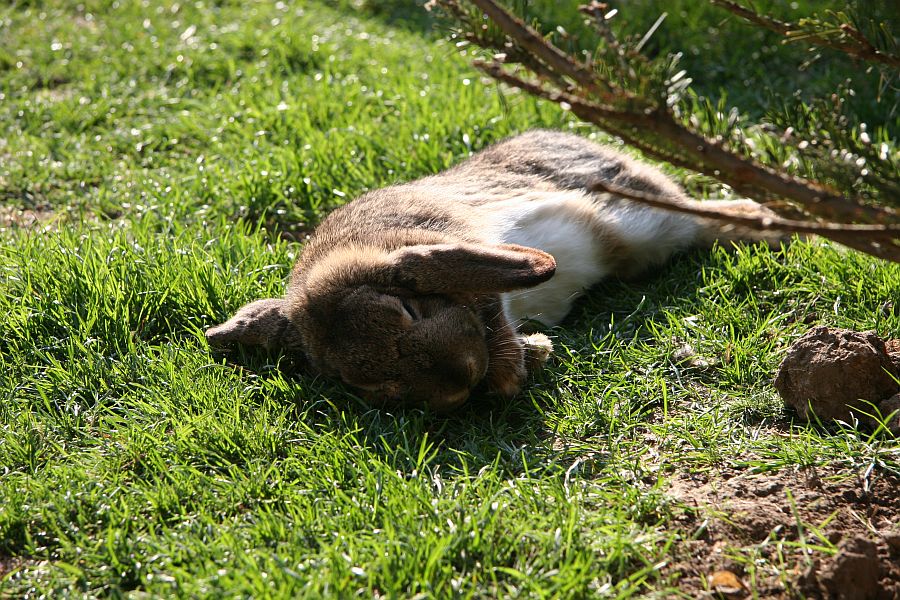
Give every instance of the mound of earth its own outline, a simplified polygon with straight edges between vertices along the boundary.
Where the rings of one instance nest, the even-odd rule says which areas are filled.
[[[795,409],[800,416],[809,420],[818,419],[824,422],[835,420],[852,422],[854,417],[869,425],[875,424],[869,416],[877,410],[885,418],[900,406],[900,340],[884,341],[873,332],[861,332],[818,326],[811,330],[792,345],[779,368],[774,384],[785,403]],[[900,418],[896,415],[888,427],[900,434]]]

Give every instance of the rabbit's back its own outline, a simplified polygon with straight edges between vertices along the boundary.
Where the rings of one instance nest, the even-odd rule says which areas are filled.
[[[656,168],[641,162],[610,146],[602,145],[573,134],[548,130],[532,130],[503,141],[482,151],[456,167],[438,176],[480,182],[495,190],[506,189],[510,191],[548,187],[560,190],[586,190],[599,179],[620,187],[665,195],[682,193],[679,187]]]

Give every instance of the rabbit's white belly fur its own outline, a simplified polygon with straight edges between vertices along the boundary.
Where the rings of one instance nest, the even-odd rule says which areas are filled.
[[[604,230],[623,243],[630,257],[631,265],[641,267],[662,263],[675,251],[690,243],[696,233],[696,225],[678,214],[645,208],[628,202],[606,205],[587,195],[574,191],[570,192],[536,193],[527,197],[491,202],[486,207],[491,241],[495,243],[512,243],[544,250],[555,257],[557,264],[556,274],[548,281],[530,289],[503,294],[503,303],[507,318],[515,325],[529,318],[551,326],[559,323],[569,311],[574,300],[606,276],[615,274],[612,266],[604,258],[607,254],[603,239],[598,237],[597,222],[601,223]]]
[[[532,319],[547,325],[557,324],[565,317],[575,299],[609,273],[601,258],[602,248],[585,210],[585,201],[589,202],[584,196],[562,201],[555,193],[552,198],[523,200],[519,198],[511,202],[502,201],[491,203],[488,221],[491,225],[493,241],[497,243],[511,243],[541,249],[551,254],[557,261],[556,273],[549,281],[530,289],[503,294],[503,303],[507,318],[517,324],[526,319]]]

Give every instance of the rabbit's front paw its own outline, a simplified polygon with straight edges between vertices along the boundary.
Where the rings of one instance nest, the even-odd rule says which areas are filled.
[[[553,349],[552,343],[547,336],[541,333],[534,333],[534,334],[523,336],[519,339],[523,342],[525,349],[525,361],[526,367],[529,372],[533,372],[540,369],[547,361]]]
[[[490,366],[487,375],[487,380],[490,391],[506,398],[511,398],[517,395],[521,390],[527,377],[524,352],[521,347],[514,350],[507,350],[508,354],[497,357],[492,357]]]
[[[492,357],[487,376],[489,389],[498,395],[509,398],[513,397],[521,391],[529,373],[539,370],[547,361],[552,351],[552,343],[544,334],[537,333],[518,337],[516,348],[508,347]]]

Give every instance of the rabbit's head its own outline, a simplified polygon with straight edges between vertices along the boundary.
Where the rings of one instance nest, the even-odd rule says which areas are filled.
[[[309,264],[297,266],[285,299],[260,300],[244,306],[230,321],[210,329],[206,335],[211,345],[220,346],[235,342],[304,354],[313,368],[359,389],[372,402],[430,406],[434,410],[447,410],[463,403],[477,384],[486,378],[493,389],[507,395],[517,392],[524,374],[527,349],[504,316],[499,294],[540,284],[554,275],[555,259],[540,250],[518,246],[446,243],[406,246],[393,251],[364,246],[339,247]]]

